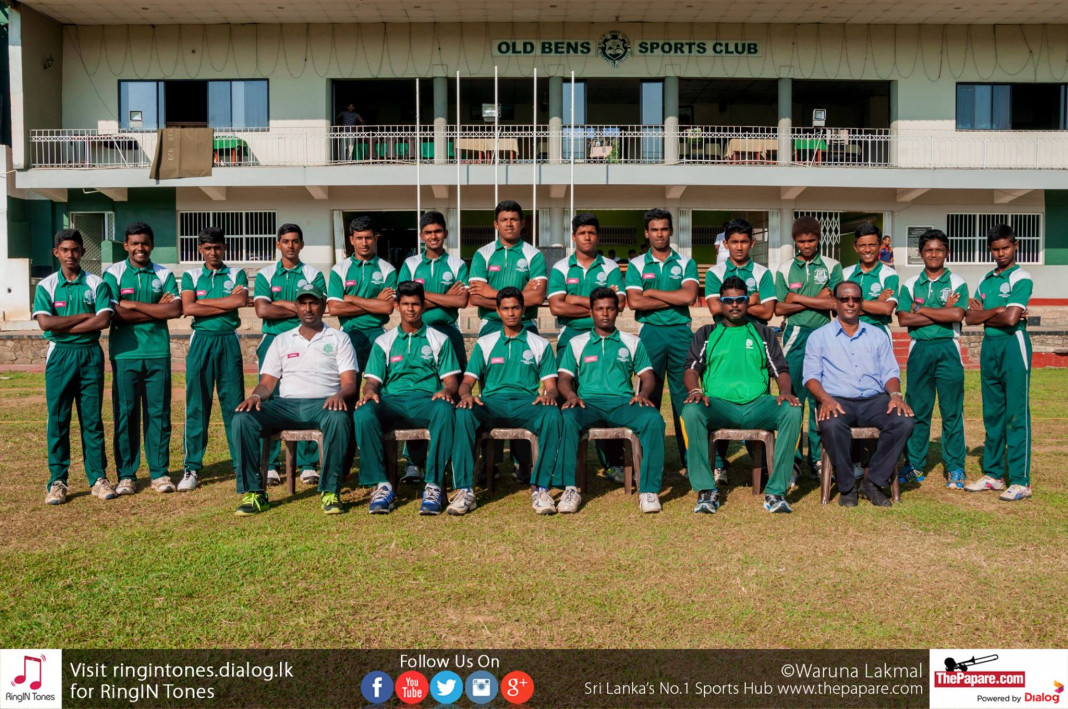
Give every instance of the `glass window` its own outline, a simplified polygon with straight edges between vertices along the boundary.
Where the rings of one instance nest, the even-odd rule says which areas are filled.
[[[235,128],[265,128],[269,126],[268,115],[268,82],[263,79],[253,81],[235,81],[231,82],[233,124]]]
[[[156,130],[160,125],[160,116],[161,112],[159,82],[153,81],[119,81],[119,120],[120,128],[126,130]]]
[[[231,100],[231,81],[210,81],[208,85],[208,125],[213,128],[227,129],[234,127]]]
[[[1013,114],[1013,84],[957,84],[957,105],[956,116],[957,130],[1008,130],[1033,128],[1029,125],[1014,125]],[[1022,102],[1030,103],[1022,93],[1016,100],[1018,104]]]

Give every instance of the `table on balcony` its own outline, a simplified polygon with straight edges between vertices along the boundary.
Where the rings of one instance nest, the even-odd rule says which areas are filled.
[[[777,138],[735,138],[728,141],[724,158],[737,162],[747,161],[745,156],[754,155],[758,156],[758,161],[771,161],[777,153],[779,144]]]
[[[459,138],[459,149],[462,153],[466,151],[479,153],[479,162],[486,162],[487,154],[492,155],[496,147],[499,152],[508,153],[510,157],[510,161],[514,163],[518,153],[518,138],[501,138],[497,139],[491,138]]]
[[[248,145],[244,140],[236,136],[216,136],[213,140],[213,163],[217,166],[232,166],[242,164],[247,161],[248,151]],[[229,159],[226,158],[226,151],[229,151]]]
[[[811,138],[797,138],[793,140],[794,161],[799,163],[799,153],[803,151],[811,153],[813,156],[811,162],[817,164],[822,163],[822,155],[827,149],[827,144],[826,140],[822,138],[813,137]]]

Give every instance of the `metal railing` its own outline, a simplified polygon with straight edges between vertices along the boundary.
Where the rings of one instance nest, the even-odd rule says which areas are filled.
[[[593,125],[561,126],[501,125],[496,135],[492,125],[452,125],[436,130],[434,126],[388,125],[353,128],[279,127],[268,129],[214,129],[213,160],[215,167],[348,165],[352,164],[414,164],[417,158],[426,163],[493,163],[495,149],[501,163],[595,163],[618,164],[729,164],[859,168],[1064,169],[1068,164],[1068,131],[924,131],[859,128],[795,128],[782,135],[775,126],[685,126],[677,129],[638,125]],[[103,132],[93,129],[47,129],[31,131],[30,162],[34,168],[90,169],[105,168],[144,168],[151,164],[157,141],[155,130]]]

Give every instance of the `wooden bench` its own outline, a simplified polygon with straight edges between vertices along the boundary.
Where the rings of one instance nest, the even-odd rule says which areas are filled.
[[[773,465],[774,455],[774,432],[760,429],[720,429],[709,432],[709,457],[715,456],[714,447],[716,441],[757,441],[762,443],[764,447],[765,462],[769,466]],[[761,494],[764,467],[759,466],[759,459],[753,459],[754,466],[752,470],[752,493],[755,497]]]
[[[822,450],[821,463],[821,504],[829,504],[831,483],[833,477],[833,467],[825,445],[821,446]],[[880,436],[880,429],[873,427],[852,427],[851,432],[853,440],[878,440]],[[900,486],[896,471],[891,477],[891,486],[892,498],[894,502],[900,502]],[[863,479],[867,478],[868,470],[865,466]]]
[[[492,442],[498,440],[506,441],[525,440],[530,443],[532,453],[531,460],[532,471],[538,457],[538,441],[536,436],[528,430],[521,428],[495,428],[487,431],[480,431],[476,443],[475,451],[481,451],[486,478],[486,489],[490,492],[495,491],[495,471],[494,446]]]
[[[626,494],[632,494],[640,482],[640,469],[642,457],[642,450],[638,438],[629,428],[620,427],[616,428],[591,428],[580,435],[578,450],[578,459],[576,463],[576,482],[581,491],[586,491],[586,466],[588,442],[592,440],[621,440],[629,442],[629,446],[624,445],[624,489]]]
[[[279,431],[269,436],[264,436],[261,453],[261,473],[263,484],[266,489],[267,472],[269,463],[271,442],[278,441],[285,443],[287,452],[285,466],[287,492],[291,495],[295,494],[296,466],[296,448],[298,442],[311,441],[318,443],[318,450],[320,469],[322,475],[323,453],[323,435],[321,431],[314,429],[286,430]]]
[[[389,482],[395,491],[398,487],[397,450],[396,443],[419,440],[431,441],[429,429],[422,429],[401,429],[385,432],[383,436],[384,446],[384,462]]]

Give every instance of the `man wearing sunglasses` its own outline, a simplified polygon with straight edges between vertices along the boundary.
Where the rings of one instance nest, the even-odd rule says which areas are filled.
[[[765,491],[764,509],[774,513],[791,513],[791,508],[785,497],[790,480],[794,455],[793,445],[800,433],[802,413],[799,399],[793,395],[788,366],[776,336],[766,325],[746,318],[750,300],[745,280],[730,275],[720,287],[717,300],[722,318],[720,322],[700,328],[692,339],[683,379],[689,392],[681,413],[683,434],[689,453],[689,481],[698,498],[694,513],[714,513],[719,506],[719,495],[709,458],[708,431],[723,428],[776,430],[783,445],[776,445],[773,468]],[[777,380],[778,397],[768,394],[769,376]]]
[[[804,360],[804,385],[819,405],[818,419],[821,442],[825,446],[836,473],[841,507],[856,507],[858,498],[851,457],[852,427],[874,427],[880,429],[880,437],[870,463],[868,478],[861,483],[861,490],[874,506],[889,507],[892,503],[882,491],[889,483],[897,461],[913,428],[913,411],[904,401],[900,388],[900,373],[890,341],[881,330],[860,320],[863,298],[860,284],[844,280],[834,288],[838,319],[813,332],[809,337]]]

